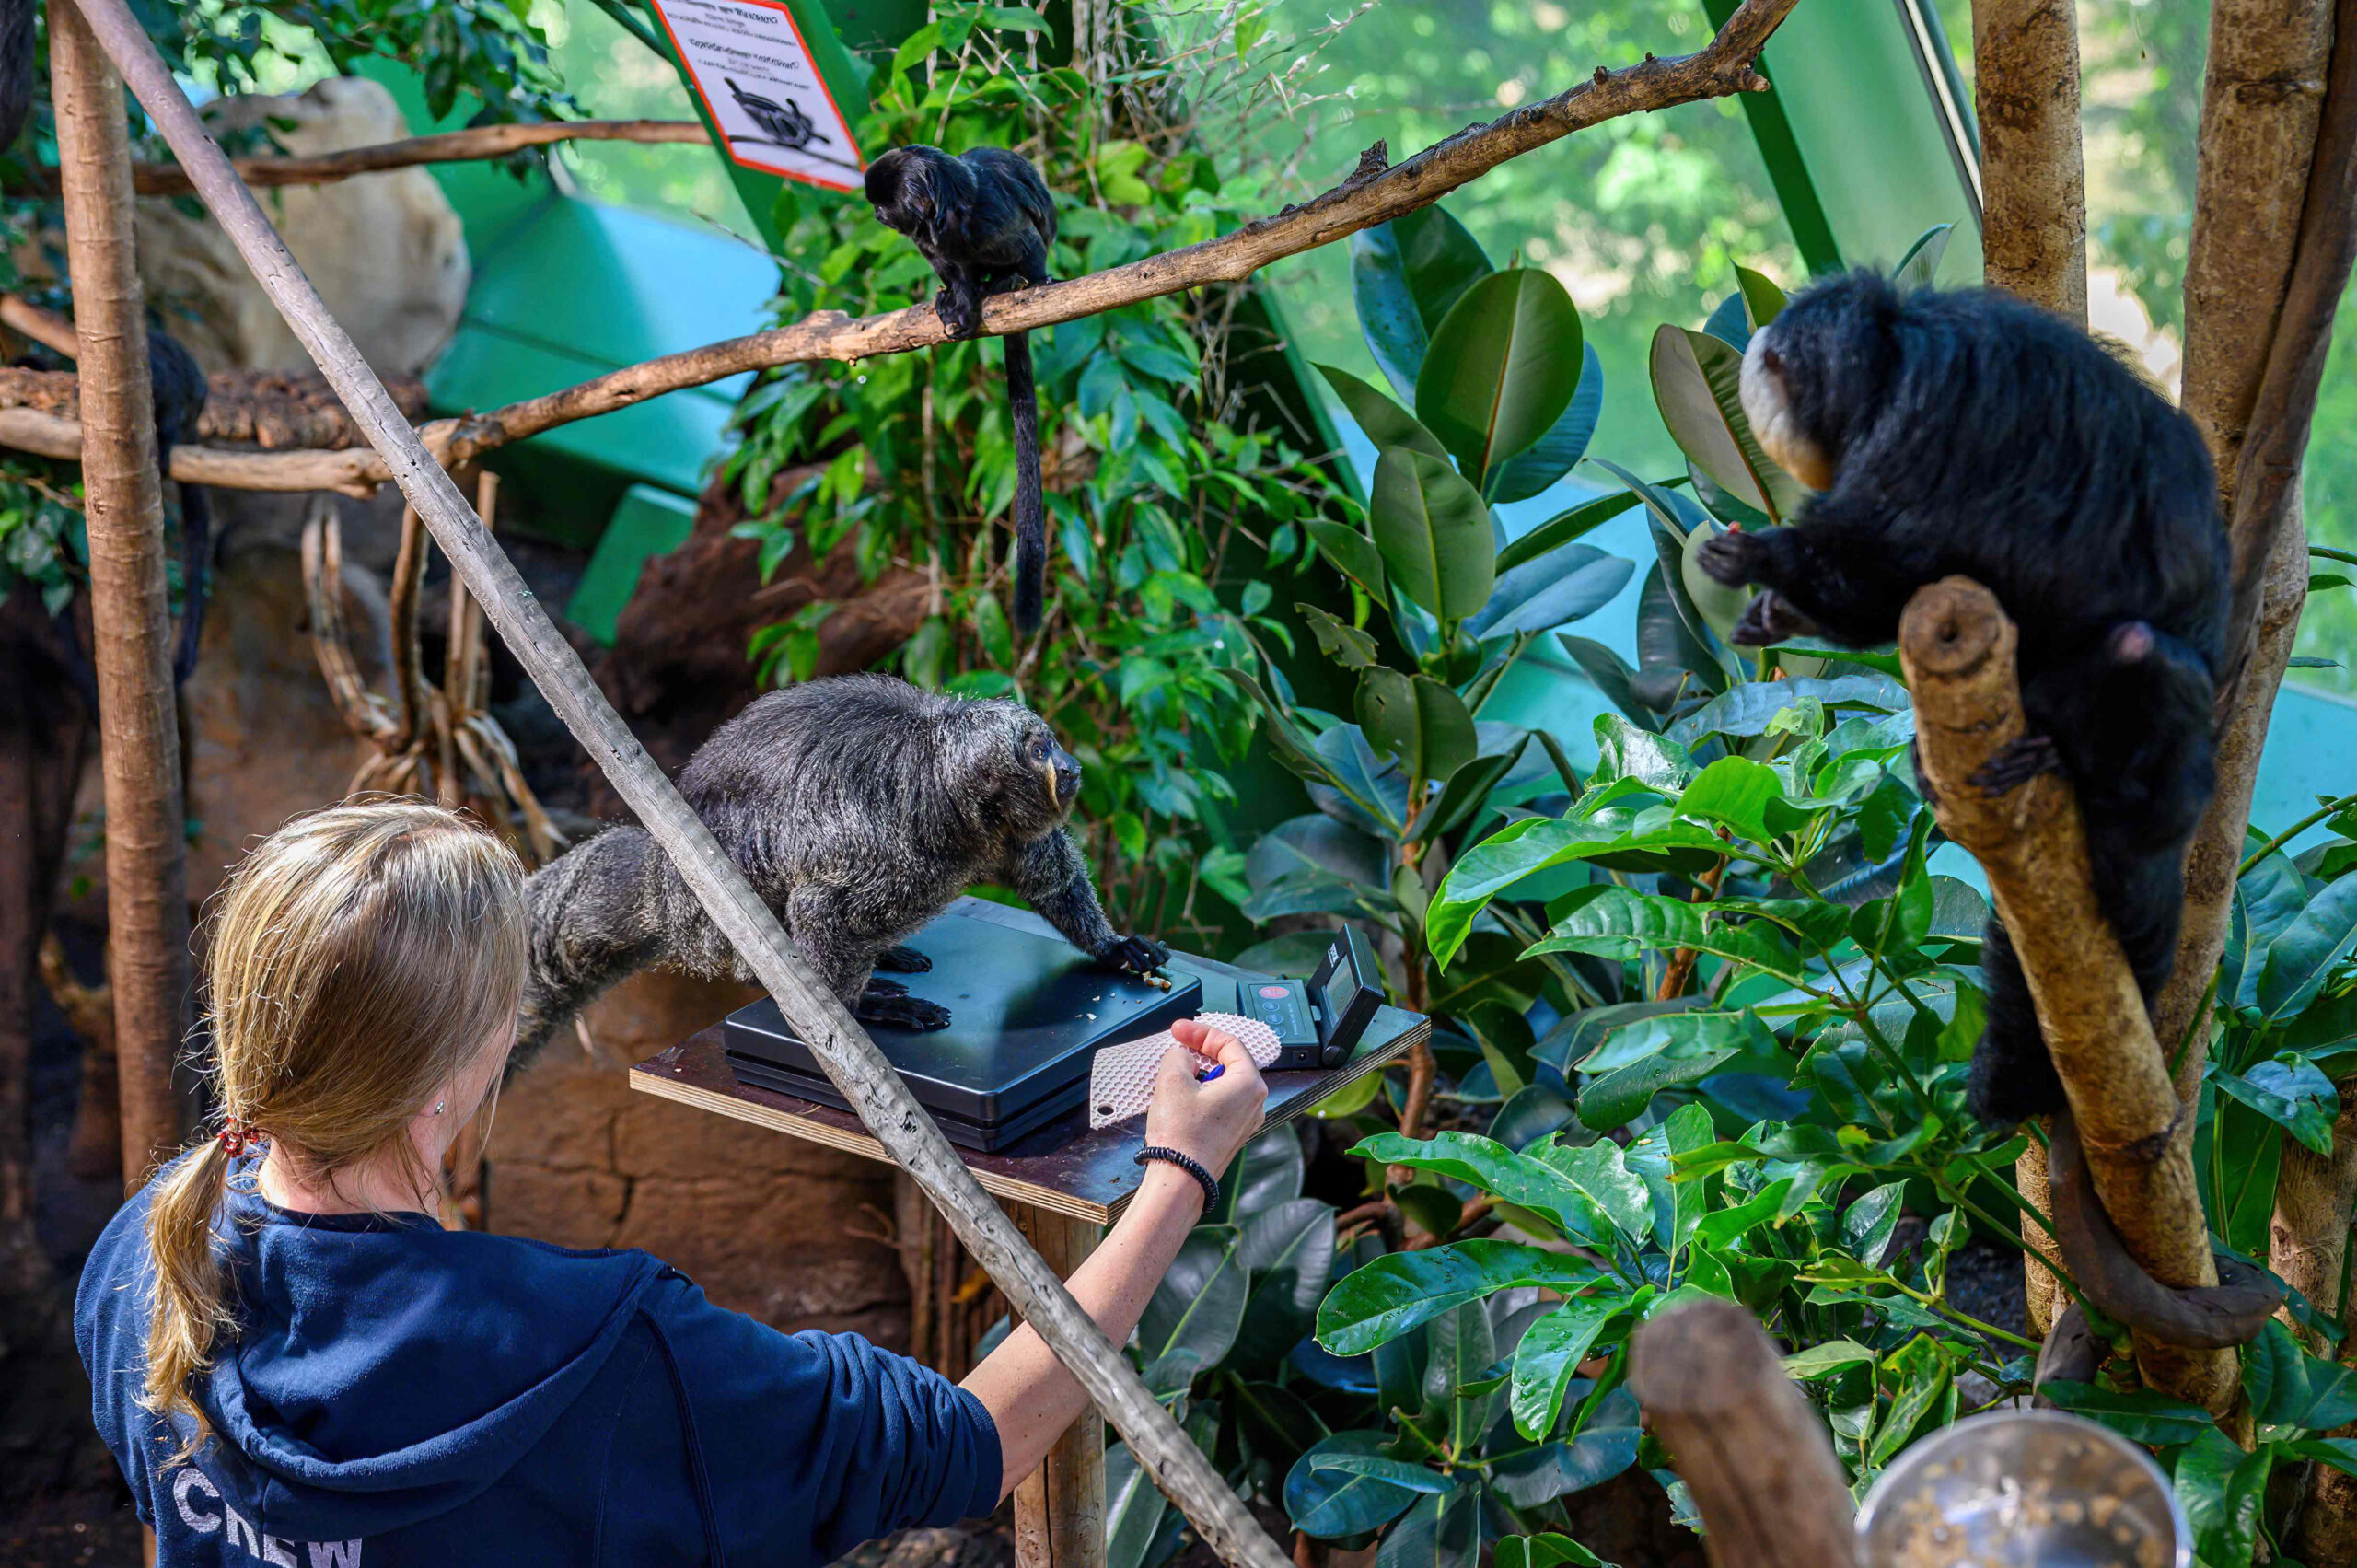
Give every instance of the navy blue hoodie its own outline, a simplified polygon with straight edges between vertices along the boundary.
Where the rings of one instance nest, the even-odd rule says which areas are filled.
[[[164,1464],[186,1433],[140,1406],[152,1268],[145,1235],[148,1189],[122,1206],[86,1265],[76,1304],[76,1338],[93,1385],[95,1423],[127,1477],[141,1518],[157,1530],[161,1568],[189,1564],[324,1568],[461,1563],[709,1563],[818,1565],[890,1530],[988,1514],[997,1502],[1003,1459],[995,1426],[980,1400],[922,1365],[850,1335],[784,1334],[711,1304],[688,1279],[642,1251],[577,1251],[507,1237],[445,1231],[423,1215],[296,1215],[246,1191],[239,1178],[219,1232],[240,1331],[220,1344],[197,1398],[218,1435],[191,1463]]]

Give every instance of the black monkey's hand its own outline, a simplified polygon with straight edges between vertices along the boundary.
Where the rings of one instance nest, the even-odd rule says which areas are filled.
[[[1131,935],[1117,937],[1094,952],[1091,957],[1101,966],[1133,974],[1147,974],[1160,970],[1169,962],[1170,952],[1167,946],[1152,938]]]
[[[877,956],[876,968],[894,973],[921,973],[929,971],[933,966],[931,958],[923,952],[909,946],[897,944],[885,949]]]
[[[865,986],[864,995],[867,998],[889,998],[908,995],[908,989],[902,982],[877,975],[871,975]]]
[[[1743,531],[1730,529],[1714,535],[1705,540],[1696,555],[1696,562],[1713,580],[1728,587],[1740,587],[1753,581],[1759,561],[1759,542]]]
[[[934,303],[937,317],[954,340],[970,338],[979,333],[979,306],[963,306],[951,288],[945,286],[937,291]]]
[[[2049,737],[2025,735],[1997,749],[1968,781],[1989,797],[2002,796],[2026,784],[2041,774],[2061,772],[2061,757],[2055,743]]]
[[[870,988],[853,1010],[855,1017],[864,1024],[894,1026],[918,1032],[929,1032],[947,1027],[952,1016],[948,1009],[934,1002],[904,994],[895,996],[880,994]]]
[[[1817,631],[1816,623],[1774,590],[1763,590],[1755,596],[1731,633],[1729,640],[1740,646],[1763,646],[1775,645]]]

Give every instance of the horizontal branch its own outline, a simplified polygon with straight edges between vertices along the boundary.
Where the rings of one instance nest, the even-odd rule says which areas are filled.
[[[248,187],[261,189],[331,183],[355,176],[437,163],[489,160],[532,147],[569,141],[614,141],[642,144],[710,144],[710,135],[700,121],[595,120],[482,126],[407,138],[319,155],[233,159],[233,168]],[[173,162],[134,164],[133,187],[138,195],[174,196],[193,194],[194,188],[186,172]],[[10,193],[55,195],[58,189],[55,170],[44,169]]]
[[[337,449],[366,445],[366,440],[323,377],[317,374],[272,370],[235,370],[213,373],[194,434],[200,439],[254,443],[266,450],[291,448]],[[69,423],[79,419],[80,388],[77,373],[0,366],[0,409],[34,411]],[[390,377],[386,379],[397,403],[412,421],[424,417],[428,401],[423,382],[414,377]]]
[[[1604,70],[1559,95],[1455,134],[1395,167],[1363,167],[1337,188],[1215,238],[1092,274],[984,300],[981,331],[986,336],[1033,331],[1208,285],[1237,283],[1277,261],[1335,242],[1425,206],[1516,157],[1608,120],[1769,87],[1754,65],[1759,52],[1796,0],[1746,0],[1707,47],[1689,56],[1654,58],[1619,71]],[[664,394],[791,364],[858,360],[933,346],[950,337],[928,303],[863,319],[824,310],[794,324],[651,359],[549,394],[420,428],[419,436],[436,457],[456,464],[563,425],[620,410]],[[171,474],[184,482],[275,491],[331,489],[361,494],[392,477],[383,461],[365,453],[215,454],[184,447],[175,450]],[[0,443],[59,456],[67,435],[53,424],[37,427],[19,412],[0,416]]]

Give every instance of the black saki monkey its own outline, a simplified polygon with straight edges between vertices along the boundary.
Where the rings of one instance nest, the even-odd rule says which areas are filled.
[[[937,315],[953,337],[972,337],[979,330],[981,304],[984,296],[1048,283],[1047,258],[1058,229],[1053,202],[1036,170],[1024,158],[1000,148],[980,147],[955,157],[928,145],[891,148],[865,171],[865,192],[881,223],[910,237],[943,284],[935,301]],[[1017,467],[1012,621],[1025,634],[1038,630],[1043,612],[1046,544],[1038,430],[1037,397],[1027,331],[1005,334],[1004,355]]]
[[[1740,377],[1744,412],[1767,452],[1817,492],[1787,527],[1719,536],[1699,556],[1715,581],[1760,587],[1732,637],[1755,645],[1806,633],[1853,648],[1889,643],[1915,590],[1954,574],[1989,587],[2018,627],[2018,670],[2027,732],[1971,782],[1998,794],[2055,771],[2072,784],[2084,818],[2096,896],[2150,1005],[2174,964],[2181,914],[2184,853],[2214,790],[2213,698],[2224,652],[2231,568],[2212,462],[2193,422],[2077,326],[1999,291],[1909,292],[1865,272],[1811,286],[1749,341]],[[2003,1122],[2061,1109],[2065,1101],[2005,929],[1991,913],[1982,947],[1989,1018],[1973,1063],[1969,1102],[1983,1119]]]

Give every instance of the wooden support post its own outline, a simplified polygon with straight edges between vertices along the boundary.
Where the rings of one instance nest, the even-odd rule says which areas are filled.
[[[1014,1495],[1017,1568],[1106,1568],[1106,1433],[1102,1416],[1092,1407],[1054,1444],[1041,1468],[1019,1484]],[[1104,1235],[1102,1226],[1027,1204],[1016,1204],[1010,1211],[1023,1235],[1060,1277],[1068,1278],[1096,1249]]]
[[[1748,1312],[1732,1302],[1708,1300],[1666,1312],[1639,1330],[1633,1347],[1630,1381],[1678,1474],[1687,1483],[1706,1527],[1705,1544],[1712,1568],[1828,1568],[1854,1562],[1852,1502],[1824,1423],[1785,1371],[1774,1347]]]
[[[190,1098],[176,1087],[175,1067],[186,1028],[191,980],[180,756],[145,306],[134,252],[131,170],[122,85],[79,12],[60,6],[52,14],[50,57],[82,386],[83,464],[106,816],[105,843],[124,1179],[130,1189],[177,1150],[189,1128]]]
[[[1211,1551],[1236,1568],[1288,1568],[1289,1559],[989,1196],[852,1015],[792,946],[778,920],[600,692],[574,650],[366,362],[229,164],[125,0],[70,0],[129,83],[216,220],[328,380],[536,685],[606,774],[872,1134],[924,1189],[967,1246],[1119,1431],[1148,1476],[1178,1505]]]

